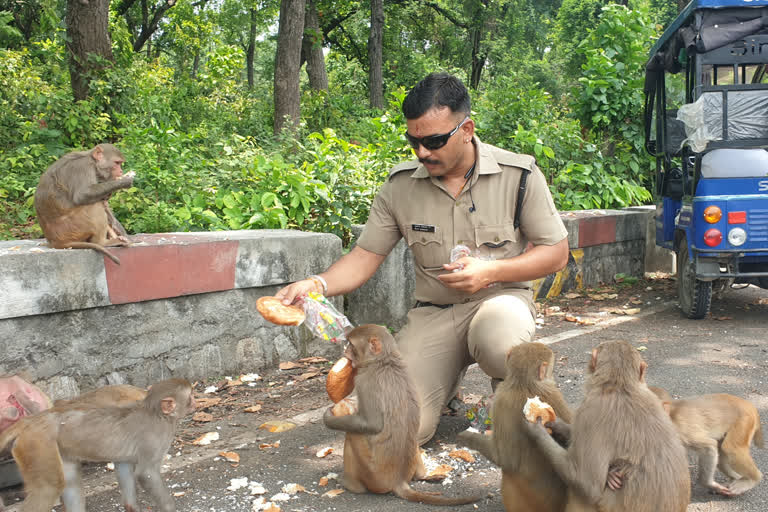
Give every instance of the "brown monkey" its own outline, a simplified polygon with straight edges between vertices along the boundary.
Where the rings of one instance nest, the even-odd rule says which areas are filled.
[[[530,442],[526,431],[522,429],[521,423],[527,421],[521,413],[528,397],[539,396],[541,400],[550,404],[559,418],[566,422],[571,423],[571,412],[553,379],[554,355],[551,349],[540,343],[523,343],[512,348],[507,355],[505,379],[498,385],[492,407],[493,428],[491,436],[466,431],[459,434],[458,440],[467,446],[478,451],[502,469],[501,492],[506,512],[555,512],[564,510],[566,495],[566,486],[537,446]]]
[[[71,402],[63,404],[24,419],[0,435],[0,451],[12,443],[12,453],[22,476],[27,494],[23,504],[23,512],[49,512],[60,495],[67,512],[86,512],[80,482],[80,462],[115,462],[126,512],[139,512],[135,486],[136,479],[153,498],[161,512],[176,511],[173,499],[163,483],[160,472],[161,461],[169,448],[179,419],[195,408],[191,385],[185,379],[171,379],[155,383],[142,401],[105,405]],[[98,403],[110,396],[123,396],[124,390],[91,393],[91,399]]]
[[[565,450],[551,438],[541,424],[522,423],[568,486],[568,504],[565,511],[636,512],[685,512],[690,496],[690,479],[685,450],[668,415],[664,411],[659,400],[647,387],[644,378],[647,365],[638,352],[629,343],[622,341],[602,342],[592,353],[584,399],[574,414],[569,447]],[[609,466],[620,466],[624,485],[616,491],[605,487]]]
[[[416,392],[391,334],[382,326],[367,324],[354,329],[346,335],[349,342],[344,354],[357,370],[355,388],[359,409],[351,415],[333,416],[332,407],[326,411],[323,419],[327,427],[346,432],[343,455],[344,465],[343,484],[350,492],[361,493],[368,491],[381,494],[391,492],[406,500],[437,505],[458,505],[478,501],[480,497],[447,498],[413,490],[409,484],[410,480],[424,478],[426,473],[417,442],[420,413]]]
[[[35,193],[34,203],[39,223],[51,247],[58,248],[89,248],[101,252],[118,264],[120,260],[103,247],[126,245],[124,230],[113,214],[106,201],[114,191],[132,186],[134,173],[123,175],[122,166],[125,160],[121,152],[111,144],[99,144],[90,151],[72,152],[62,157],[51,165],[41,177]]]
[[[668,393],[662,389],[655,386],[653,390],[662,401],[664,409],[668,412],[676,428],[684,445],[698,454],[699,468],[698,480],[700,484],[720,494],[727,496],[739,495],[753,488],[762,478],[762,474],[755,464],[750,454],[750,442],[762,448],[764,443],[759,414],[755,406],[748,401],[729,394],[717,394],[703,395],[680,400],[672,400]],[[714,478],[716,467],[732,480],[726,487],[717,483]]]
[[[147,390],[131,385],[111,385],[98,388],[82,394],[72,399],[59,399],[54,401],[54,408],[60,410],[66,407],[78,407],[82,406],[95,407],[106,407],[114,405],[129,405],[146,398]]]

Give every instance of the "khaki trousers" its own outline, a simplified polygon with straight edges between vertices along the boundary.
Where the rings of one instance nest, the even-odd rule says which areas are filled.
[[[535,330],[535,322],[531,309],[531,291],[507,289],[501,294],[483,300],[454,305],[443,309],[432,306],[414,308],[408,313],[407,322],[396,337],[399,348],[414,382],[421,404],[421,419],[419,433],[419,445],[426,443],[435,433],[443,408],[454,395],[466,368],[476,362],[489,377],[501,378],[505,376],[506,355],[513,346],[532,340]]]

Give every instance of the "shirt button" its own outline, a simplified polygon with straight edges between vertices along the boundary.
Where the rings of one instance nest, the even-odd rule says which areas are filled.
[[[461,202],[460,201],[456,201],[455,204],[456,208],[457,207],[461,206]]]
[[[426,238],[424,237],[422,237],[421,240],[422,242],[426,242]]]
[[[497,235],[494,239],[495,242],[499,242],[500,240],[500,239]]]

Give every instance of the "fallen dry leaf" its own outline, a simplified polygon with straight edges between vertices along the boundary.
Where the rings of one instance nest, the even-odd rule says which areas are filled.
[[[593,300],[598,301],[602,301],[607,299],[607,295],[603,294],[588,294],[588,297]]]
[[[332,497],[330,498],[336,497],[345,492],[344,489],[334,489],[328,491],[321,496],[326,497]]]
[[[214,441],[219,440],[219,432],[208,432],[199,437],[192,442],[193,445],[202,446],[207,445]]]
[[[267,430],[272,433],[281,432],[293,429],[297,426],[290,422],[279,420],[274,420],[263,423],[259,428]]]
[[[327,456],[334,451],[331,447],[325,447],[325,448],[318,450],[315,455],[319,458],[323,458]]]
[[[264,512],[281,512],[281,508],[278,506],[274,504],[271,504],[268,508],[264,509]]]
[[[723,316],[719,317],[713,317],[714,320],[721,321],[728,321],[733,319],[732,317],[726,316]]]
[[[567,313],[564,317],[565,320],[569,322],[577,322],[579,321],[579,317],[568,314]]]
[[[304,366],[305,365],[299,363],[288,361],[284,362],[280,362],[279,365],[279,369],[282,370],[289,370],[299,368],[303,368]]]
[[[218,454],[226,460],[226,461],[234,463],[239,463],[240,461],[240,455],[235,452],[229,452],[223,451],[225,452],[221,452]]]
[[[246,407],[243,412],[250,413],[255,413],[261,411],[262,407],[262,405],[258,404],[257,405]]]
[[[308,357],[300,359],[299,358],[299,362],[307,364],[316,364],[330,362],[326,358],[318,356],[310,356],[312,357]]]
[[[173,493],[173,497],[181,497],[185,495],[186,494],[185,491],[178,491]]]
[[[297,381],[304,381],[322,374],[322,370],[318,369],[304,373],[294,379]]]
[[[213,420],[213,416],[211,414],[204,412],[198,412],[193,415],[192,420],[198,422],[209,422]]]
[[[567,299],[574,299],[579,298],[582,296],[578,293],[567,293],[563,296]]]
[[[449,457],[460,459],[470,463],[474,462],[475,458],[466,450],[462,449],[458,449],[449,453]]]
[[[263,443],[259,444],[259,449],[263,449],[262,450],[270,448],[279,448],[280,444],[279,440],[273,443]]]
[[[641,312],[641,309],[639,308],[627,308],[623,310],[624,314],[629,315],[635,315]]]
[[[327,477],[321,477],[318,483],[319,486],[324,487],[328,485],[329,481]]]
[[[580,325],[589,326],[597,324],[595,323],[597,322],[593,319],[585,318],[584,319],[580,318],[576,322]]]
[[[760,298],[758,298],[754,303],[754,304],[761,305],[768,305],[768,298],[762,297]]]
[[[204,398],[196,398],[196,409],[203,409],[217,405],[221,402],[222,398],[208,398],[202,397]]]

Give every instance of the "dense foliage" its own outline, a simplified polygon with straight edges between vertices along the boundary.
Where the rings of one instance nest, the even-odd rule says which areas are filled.
[[[621,207],[649,202],[650,160],[641,148],[642,70],[649,46],[670,13],[647,0],[618,5],[596,0],[510,0],[385,4],[384,75],[388,108],[382,112],[367,107],[367,3],[324,1],[317,3],[321,22],[328,24],[332,15],[343,24],[325,35],[328,90],[315,90],[302,83],[301,124],[297,134],[272,135],[275,33],[277,2],[221,2],[211,5],[181,0],[165,14],[157,32],[137,51],[137,20],[113,6],[110,29],[116,63],[91,81],[89,100],[73,101],[59,4],[44,0],[0,1],[0,199],[0,239],[40,237],[31,199],[41,172],[63,153],[108,141],[116,143],[127,157],[126,169],[138,173],[133,188],[115,194],[110,203],[130,233],[263,228],[293,228],[337,233],[348,242],[350,225],[365,221],[371,200],[392,165],[411,156],[403,135],[406,126],[399,109],[406,90],[427,73],[437,69],[453,72],[470,84],[473,64],[481,53],[485,63],[472,97],[480,139],[516,151],[533,154],[546,175],[560,209]],[[254,41],[253,81],[246,76],[249,23],[261,29]],[[476,44],[474,52],[467,45],[472,33]],[[34,9],[20,13],[19,4]]]

